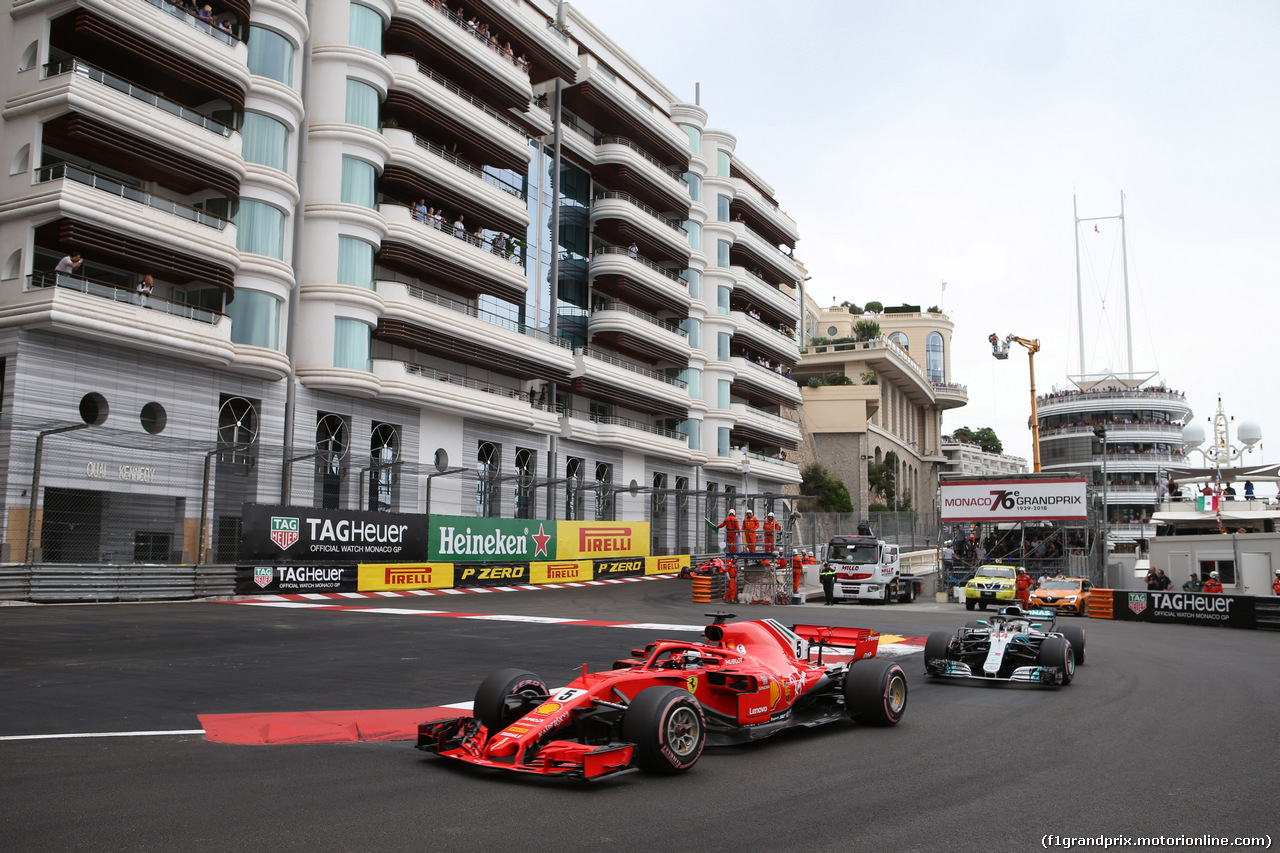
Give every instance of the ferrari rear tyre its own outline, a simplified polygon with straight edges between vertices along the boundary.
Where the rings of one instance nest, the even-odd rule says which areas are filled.
[[[855,663],[846,675],[843,685],[846,711],[853,720],[863,725],[888,726],[895,725],[901,720],[907,703],[908,691],[906,675],[901,666],[889,661],[870,659]]]
[[[1061,684],[1065,686],[1071,683],[1075,670],[1075,655],[1070,643],[1061,637],[1049,637],[1042,642],[1038,653],[1037,662],[1039,666],[1060,668],[1062,672]]]
[[[971,611],[975,609],[976,601],[975,599],[965,598],[965,606],[967,610]]]
[[[482,682],[475,695],[473,713],[491,734],[503,729],[518,719],[547,696],[549,692],[544,682],[533,674],[514,668],[507,668],[493,672]]]
[[[1073,625],[1061,626],[1058,630],[1070,643],[1073,649],[1075,656],[1077,665],[1083,665],[1086,660],[1086,641],[1085,630],[1081,627]]]
[[[692,694],[681,688],[670,686],[654,686],[641,691],[623,714],[621,725],[621,736],[623,741],[635,744],[635,763],[647,772],[671,775],[687,771],[696,763],[705,746],[706,734],[705,716],[701,706]]]

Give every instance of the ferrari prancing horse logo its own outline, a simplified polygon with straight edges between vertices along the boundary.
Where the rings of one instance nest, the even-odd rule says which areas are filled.
[[[686,678],[686,687],[689,693],[696,694],[699,681],[699,677],[695,675],[691,675]]]

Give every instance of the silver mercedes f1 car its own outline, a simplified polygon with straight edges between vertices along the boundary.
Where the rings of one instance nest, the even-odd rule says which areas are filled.
[[[1064,686],[1072,682],[1077,666],[1085,661],[1085,630],[1077,626],[1055,626],[1055,612],[1049,609],[1025,610],[1012,604],[982,621],[971,622],[953,633],[942,631],[932,633],[926,641],[924,655],[926,673],[930,676]]]

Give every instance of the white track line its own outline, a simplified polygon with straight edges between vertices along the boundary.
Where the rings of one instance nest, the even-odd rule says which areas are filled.
[[[201,729],[191,729],[187,730],[168,730],[120,732],[72,733],[32,735],[0,736],[0,741],[19,741],[30,740],[96,738],[191,735],[204,735],[205,731]]]

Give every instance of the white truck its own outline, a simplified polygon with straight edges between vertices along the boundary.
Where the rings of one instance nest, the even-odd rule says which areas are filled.
[[[870,536],[854,535],[834,536],[827,545],[823,569],[835,568],[834,598],[870,601],[876,603],[888,603],[894,601],[909,603],[922,592],[923,581],[901,573],[899,547]]]

